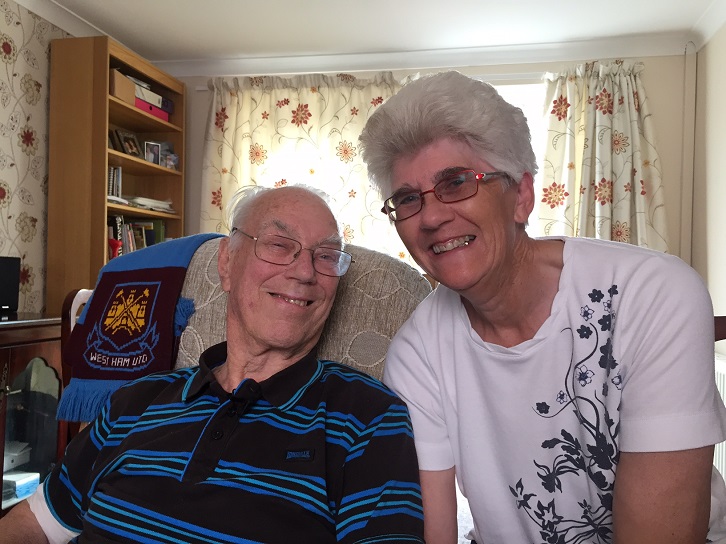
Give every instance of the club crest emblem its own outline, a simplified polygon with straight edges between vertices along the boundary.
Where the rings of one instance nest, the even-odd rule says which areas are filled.
[[[93,328],[87,339],[87,348],[84,354],[87,363],[92,367],[117,371],[137,371],[146,367],[155,359],[153,351],[159,340],[154,313],[160,286],[159,282],[136,282],[116,285],[112,291],[101,318]]]

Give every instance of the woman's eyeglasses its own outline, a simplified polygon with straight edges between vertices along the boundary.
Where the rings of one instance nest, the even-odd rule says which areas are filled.
[[[487,182],[496,178],[505,177],[510,183],[514,182],[513,178],[505,172],[498,171],[486,173],[478,173],[473,170],[461,170],[437,182],[432,189],[425,191],[403,190],[397,192],[385,200],[381,211],[389,216],[392,221],[398,222],[411,217],[421,211],[423,204],[423,196],[432,192],[441,203],[451,203],[464,200],[474,196],[478,190],[479,182]]]

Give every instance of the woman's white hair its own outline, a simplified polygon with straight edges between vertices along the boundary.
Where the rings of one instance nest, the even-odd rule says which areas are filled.
[[[528,125],[522,110],[506,102],[491,85],[454,71],[449,71],[421,77],[404,85],[400,91],[385,102],[369,119],[360,137],[362,156],[367,165],[369,176],[383,197],[390,196],[394,163],[399,158],[413,155],[427,145],[443,138],[450,138],[464,142],[479,156],[497,170],[507,172],[515,181],[519,181],[525,172],[536,173],[537,167],[535,155],[532,149]]]

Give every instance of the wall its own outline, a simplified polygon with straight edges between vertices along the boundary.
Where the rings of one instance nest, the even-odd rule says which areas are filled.
[[[0,140],[0,256],[21,257],[21,275],[19,311],[38,312],[44,306],[47,192],[49,45],[50,39],[66,37],[66,33],[11,0],[0,4],[4,21],[0,25]]]
[[[185,234],[192,234],[200,232],[200,222],[202,194],[202,161],[207,121],[212,97],[211,92],[207,90],[208,78],[204,77],[178,78],[185,83],[187,88],[186,101],[187,112],[185,117],[186,127],[185,178],[186,182],[185,193]]]
[[[724,162],[726,139],[724,132],[726,125],[726,72],[723,67],[726,62],[726,26],[720,29],[698,53],[695,143],[693,242],[693,265],[704,278],[711,293],[715,314],[726,315],[726,218],[723,205],[726,200],[726,169]],[[726,355],[726,342],[720,342],[717,349]]]
[[[43,307],[45,275],[45,227],[47,176],[47,132],[48,44],[51,38],[68,37],[66,33],[10,0],[6,4],[5,24],[0,23],[0,32],[8,37],[8,54],[0,55],[7,69],[0,71],[0,255],[20,256],[23,260],[23,284],[21,288],[21,310],[36,311]],[[682,229],[687,239],[691,239],[690,217],[681,218],[683,146],[684,128],[692,119],[684,119],[684,55],[640,58],[645,65],[643,80],[649,96],[662,164],[671,253],[681,255]],[[187,183],[185,208],[187,234],[197,232],[201,198],[202,148],[210,97],[206,90],[207,78],[183,78],[187,86]],[[711,210],[702,214],[698,211],[709,202],[712,209],[717,203],[697,184],[698,195],[694,207],[694,256],[700,273],[713,276],[724,269],[716,259],[719,254],[718,244],[704,245],[706,228],[719,232],[726,217],[720,217]],[[698,178],[715,180],[720,154],[715,135],[705,136],[705,107],[709,109],[709,131],[715,132],[718,120],[726,116],[726,107],[717,99],[718,85],[707,79],[709,94],[698,97],[699,103],[706,100],[699,109],[700,139],[710,145],[697,145],[697,163],[709,168],[709,175],[699,171]],[[500,83],[509,80],[536,79],[541,72],[561,70],[567,66],[560,63],[526,64],[471,67],[460,70],[471,75],[484,75],[493,82]],[[718,66],[726,52],[726,36],[723,29],[699,55],[699,87],[705,77],[705,66],[713,79],[720,71]],[[714,302],[726,313],[726,292],[719,293]],[[706,251],[713,258],[708,264],[705,259]],[[714,181],[709,190],[713,193],[718,187]],[[710,155],[712,163],[705,162],[706,154]],[[720,221],[714,228],[707,221],[716,222]],[[399,77],[410,72],[395,72]]]
[[[647,92],[657,137],[657,146],[662,162],[660,166],[665,190],[665,197],[670,253],[681,255],[681,228],[686,228],[690,238],[690,222],[682,223],[681,218],[681,179],[684,124],[683,113],[684,89],[683,80],[685,56],[664,56],[640,59],[644,64],[643,83]],[[186,167],[187,179],[185,213],[187,234],[199,232],[198,221],[202,196],[201,183],[203,141],[211,95],[206,89],[208,78],[182,78],[187,85],[187,123],[187,159]],[[459,68],[463,72],[470,75],[483,75],[490,81],[498,84],[506,81],[527,82],[537,82],[542,73],[549,71],[559,71],[572,64],[550,63],[485,66]],[[396,71],[395,75],[400,78],[415,71]],[[674,86],[673,81],[680,82]]]

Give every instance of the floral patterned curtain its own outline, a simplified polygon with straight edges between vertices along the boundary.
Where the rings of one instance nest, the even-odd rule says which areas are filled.
[[[373,79],[362,80],[348,74],[299,76],[292,78],[266,77],[217,78],[209,82],[214,93],[205,140],[201,231],[227,231],[223,222],[223,211],[230,196],[241,186],[251,185],[278,186],[301,183],[321,189],[330,195],[332,208],[339,220],[346,242],[376,249],[412,262],[385,215],[380,212],[382,204],[377,191],[371,186],[357,146],[358,138],[371,112],[401,88],[391,73],[382,73]]]
[[[644,65],[616,61],[608,64],[588,63],[568,72],[545,75],[549,116],[549,130],[543,167],[543,194],[538,213],[541,230],[547,235],[569,235],[614,240],[664,251],[668,250],[660,161],[655,147],[653,130],[646,96],[640,77]]]

